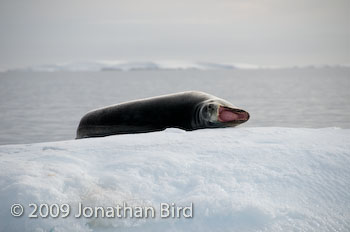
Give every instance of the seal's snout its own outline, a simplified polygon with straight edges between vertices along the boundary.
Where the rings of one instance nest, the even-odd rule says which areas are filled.
[[[250,116],[249,113],[243,110],[239,109],[235,109],[227,107],[221,106],[219,108],[218,119],[220,122],[224,122],[229,123],[227,122],[243,123],[249,120]]]

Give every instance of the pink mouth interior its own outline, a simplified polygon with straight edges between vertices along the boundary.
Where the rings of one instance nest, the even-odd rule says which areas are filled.
[[[220,106],[219,111],[219,115],[218,117],[219,121],[224,122],[228,122],[238,120],[248,120],[249,118],[249,117],[248,113],[244,111],[240,112],[232,112],[230,109]]]

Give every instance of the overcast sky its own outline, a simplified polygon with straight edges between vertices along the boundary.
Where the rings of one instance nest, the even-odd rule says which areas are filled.
[[[33,65],[79,61],[104,60],[128,60],[132,61],[173,60],[243,63],[263,65],[298,65],[321,64],[350,64],[350,0],[344,0],[171,0],[66,0],[0,0],[0,70]]]

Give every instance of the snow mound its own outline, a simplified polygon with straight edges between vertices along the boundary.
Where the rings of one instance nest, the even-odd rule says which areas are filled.
[[[173,129],[147,134],[122,135],[99,138],[36,144],[0,146],[0,231],[292,231],[350,231],[350,130],[333,128],[316,129],[266,128],[232,128],[230,129],[209,129],[189,132]],[[117,218],[87,217],[75,218],[79,203],[90,207],[120,205],[124,202],[131,206],[153,206],[157,212],[155,218]],[[30,203],[41,204],[70,204],[73,211],[67,218],[28,218],[31,212]],[[193,218],[159,218],[159,203],[174,203],[178,206],[188,206],[193,202]],[[11,205],[16,203],[23,204],[24,214],[20,217],[13,217],[10,212]]]

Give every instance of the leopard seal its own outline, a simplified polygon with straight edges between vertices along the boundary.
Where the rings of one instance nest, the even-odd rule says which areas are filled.
[[[211,128],[234,127],[249,120],[249,113],[236,107],[227,101],[212,95],[203,92],[195,91],[188,91],[166,95],[131,101],[94,110],[87,113],[80,121],[77,131],[76,139],[95,137],[100,137],[119,134],[141,133],[159,131],[172,127],[182,129],[188,131],[206,128]]]

